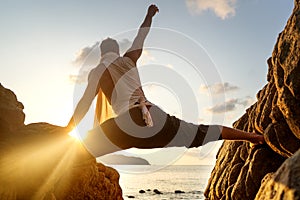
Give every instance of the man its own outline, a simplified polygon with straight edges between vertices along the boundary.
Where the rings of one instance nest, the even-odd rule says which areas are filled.
[[[133,147],[142,148],[159,148],[175,146],[196,147],[203,145],[208,142],[222,139],[233,140],[245,140],[254,143],[263,143],[264,139],[262,135],[245,132],[227,127],[216,125],[197,125],[185,122],[173,116],[167,114],[155,105],[147,101],[142,88],[136,64],[141,55],[145,39],[151,27],[152,19],[159,10],[156,5],[150,5],[145,18],[139,29],[138,33],[134,40],[132,45],[124,55],[120,57],[118,43],[114,40],[109,38],[103,41],[100,46],[101,50],[101,60],[99,65],[90,72],[87,87],[73,114],[67,126],[68,130],[72,130],[81,120],[87,112],[94,98],[98,95],[97,100],[95,123],[95,128],[89,133],[85,142],[86,146],[95,156],[99,156],[116,151]],[[108,111],[110,106],[117,117],[112,117],[112,112]]]

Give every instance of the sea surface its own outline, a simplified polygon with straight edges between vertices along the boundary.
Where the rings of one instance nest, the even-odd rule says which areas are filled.
[[[122,187],[123,195],[124,199],[156,200],[181,199],[185,199],[192,200],[196,199],[200,200],[205,199],[203,194],[212,170],[214,166],[208,165],[174,165],[166,166],[144,165],[116,165],[112,166],[120,173],[120,186]],[[154,190],[157,190],[163,194],[156,194]],[[185,193],[175,193],[176,189],[177,190]],[[145,193],[139,193],[142,189]]]

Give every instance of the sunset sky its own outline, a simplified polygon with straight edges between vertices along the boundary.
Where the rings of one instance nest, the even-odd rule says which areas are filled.
[[[170,113],[193,123],[220,124],[229,126],[243,114],[246,108],[254,102],[256,93],[266,84],[267,65],[266,60],[270,57],[278,35],[282,31],[293,8],[293,0],[254,0],[250,1],[234,0],[221,0],[143,1],[139,0],[123,1],[70,1],[47,1],[29,0],[23,1],[1,0],[0,15],[1,32],[0,61],[1,70],[0,81],[3,86],[14,91],[18,98],[25,106],[26,124],[37,122],[46,122],[62,126],[66,125],[86,85],[86,76],[89,70],[95,66],[99,60],[98,42],[108,37],[117,38],[122,49],[128,48],[145,16],[149,4],[156,4],[160,11],[153,19],[153,27],[146,40],[144,53],[139,62],[142,83],[148,99]],[[220,143],[207,146],[205,151],[198,149],[189,150],[178,164],[210,164]],[[163,156],[167,156],[175,152],[174,160],[164,161],[173,163],[177,155],[182,155],[183,149],[153,150]],[[156,158],[156,154],[142,151],[141,155],[154,164],[159,164],[162,158]],[[92,114],[82,123],[87,130],[92,128]]]

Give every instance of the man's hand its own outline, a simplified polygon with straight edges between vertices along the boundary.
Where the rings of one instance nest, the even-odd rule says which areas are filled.
[[[137,61],[140,57],[142,53],[144,42],[145,39],[148,34],[149,31],[151,26],[153,16],[159,11],[157,6],[153,4],[148,7],[148,10],[145,18],[139,29],[138,33],[133,42],[132,46],[128,49],[124,55],[124,57],[128,57],[129,58],[136,64]]]
[[[69,122],[67,126],[65,128],[67,132],[71,132],[75,127],[75,125],[74,118],[72,117]]]
[[[158,12],[159,12],[159,10],[157,6],[153,4],[151,5],[150,5],[148,9],[148,13],[147,14],[152,17]]]
[[[74,126],[69,126],[69,125],[65,127],[64,127],[67,133],[71,132],[74,128]]]

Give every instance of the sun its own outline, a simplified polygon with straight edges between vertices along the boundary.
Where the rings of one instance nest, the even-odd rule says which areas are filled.
[[[77,140],[82,141],[82,139],[78,131],[77,132],[77,128],[75,128],[70,132],[68,134]]]

